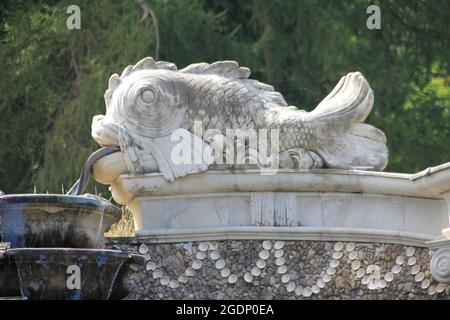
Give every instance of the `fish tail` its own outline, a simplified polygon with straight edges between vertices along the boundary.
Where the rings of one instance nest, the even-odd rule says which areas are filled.
[[[310,121],[314,123],[318,131],[317,144],[314,149],[322,158],[327,167],[342,169],[382,170],[386,167],[388,160],[388,150],[386,144],[386,137],[382,131],[368,124],[363,123],[369,114],[373,106],[374,100],[373,92],[368,83],[361,73],[355,71],[343,77],[329,95],[308,115]]]

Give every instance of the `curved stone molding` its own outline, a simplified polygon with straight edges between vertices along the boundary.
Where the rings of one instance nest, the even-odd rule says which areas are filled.
[[[441,248],[435,251],[432,257],[430,265],[431,272],[434,279],[440,282],[445,283],[450,283],[450,246],[445,248]]]
[[[272,191],[291,192],[325,192],[362,193],[444,199],[446,191],[450,193],[450,162],[439,171],[435,172],[431,175],[419,177],[415,174],[408,174],[351,170],[323,170],[319,169],[311,170],[280,169],[275,175],[261,175],[260,170],[236,170],[212,171],[184,177],[175,183],[169,183],[160,173],[154,173],[139,175],[124,174],[119,176],[111,186],[115,200],[122,204],[129,204],[135,197],[146,196],[158,196],[182,194],[196,194],[222,192],[268,192]]]
[[[450,180],[443,179],[450,173],[450,166],[442,166],[429,174],[417,175],[360,171],[326,170],[280,170],[276,175],[264,176],[257,170],[239,170],[211,171],[183,177],[170,184],[161,174],[121,175],[110,187],[115,201],[126,205],[134,212],[136,236],[156,238],[165,241],[204,239],[237,239],[238,235],[249,238],[260,239],[258,232],[266,234],[265,227],[294,228],[290,230],[279,229],[270,231],[270,237],[296,237],[293,239],[308,239],[314,233],[313,240],[323,236],[319,230],[326,230],[325,235],[331,240],[345,232],[347,237],[357,236],[360,241],[383,241],[388,240],[421,245],[440,236],[442,229],[448,227],[448,197],[441,192],[450,188]]]
[[[379,230],[360,228],[331,228],[309,227],[267,227],[259,226],[257,227],[210,228],[184,229],[171,230],[163,229],[155,230],[143,229],[136,232],[135,235],[139,241],[145,241],[149,243],[175,243],[187,241],[205,241],[228,240],[255,240],[262,239],[285,240],[333,241],[377,242],[418,246],[419,247],[426,247],[426,242],[434,238],[425,234],[412,233],[384,230]]]

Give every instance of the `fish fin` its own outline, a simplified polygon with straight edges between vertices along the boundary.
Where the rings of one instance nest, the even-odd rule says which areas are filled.
[[[374,99],[373,92],[368,82],[360,72],[356,72],[348,74],[340,79],[339,83],[335,87],[319,104],[313,111],[309,112],[309,117],[314,118],[315,121],[320,121],[325,122],[330,125],[334,124],[340,126],[345,125],[349,126],[354,123],[364,122],[373,107]]]
[[[317,150],[317,152],[323,159],[327,167],[341,169],[349,169],[372,170],[382,171],[386,166],[388,162],[388,149],[386,145],[386,139],[382,131],[368,124],[358,123],[352,125],[345,133],[332,139],[332,142]]]
[[[133,174],[142,174],[144,171],[143,157],[142,156],[143,154],[141,146],[135,141],[137,141],[132,134],[130,134],[122,127],[118,127],[118,139],[120,148],[127,167],[128,171]]]
[[[249,68],[244,67],[240,67],[236,61],[230,61],[226,60],[224,61],[218,61],[211,64],[205,63],[198,63],[192,64],[180,70],[180,72],[186,73],[197,74],[210,74],[217,75],[232,79],[246,79],[250,76],[251,72]]]
[[[120,79],[122,79],[136,71],[142,70],[153,69],[162,69],[176,71],[177,69],[176,65],[172,63],[164,61],[156,61],[151,57],[145,57],[139,61],[134,65],[130,65],[125,68],[122,73],[120,77]]]
[[[248,79],[241,82],[246,85],[248,89],[257,90],[260,97],[264,99],[266,103],[266,108],[267,106],[274,107],[281,106],[285,107],[287,104],[282,94],[274,90],[275,89],[271,86],[253,79]]]
[[[201,138],[184,129],[178,129],[184,139],[187,139],[191,141],[191,145],[173,139],[170,135],[156,138],[147,138],[148,142],[146,146],[153,156],[158,165],[159,170],[168,181],[172,181],[180,177],[190,174],[202,172],[208,169],[209,165],[213,163],[213,158],[202,156],[205,154],[211,154],[212,150]],[[187,148],[190,150],[184,149],[190,154],[189,159],[198,159],[198,161],[177,162],[172,153],[180,147]]]
[[[368,116],[373,106],[374,100],[373,92],[368,83],[361,73],[355,72],[344,76],[326,98],[322,100],[316,108],[307,115],[309,121],[313,122],[318,129],[318,140],[316,152],[322,157],[326,166],[331,168],[348,169],[382,170],[387,166],[388,156],[388,150],[386,144],[386,138],[383,132],[373,126],[362,123]]]
[[[251,73],[250,69],[245,67],[240,67],[236,61],[219,61],[211,64],[205,63],[198,63],[192,64],[178,71],[184,73],[211,75],[216,75],[232,79],[240,80],[240,83],[244,85],[251,90],[257,91],[260,96],[264,99],[267,105],[276,106],[288,106],[281,93],[275,91],[273,86],[263,83],[253,79],[248,79]]]
[[[108,108],[109,105],[112,98],[112,94],[113,94],[115,88],[119,85],[121,80],[118,74],[116,73],[112,75],[111,76],[109,80],[108,87],[109,88],[105,91],[104,98],[106,107]]]

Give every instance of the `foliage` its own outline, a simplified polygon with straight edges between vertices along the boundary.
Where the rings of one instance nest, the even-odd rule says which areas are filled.
[[[133,213],[129,210],[128,209],[123,207],[122,210],[122,216],[120,221],[112,225],[110,229],[104,235],[107,237],[128,237],[132,236],[135,230],[134,225]]]
[[[308,110],[312,109],[345,73],[358,70],[364,74],[375,91],[375,107],[368,121],[380,128],[387,134],[390,151],[390,171],[413,172],[450,160],[449,41],[450,2],[443,0],[378,0],[382,15],[382,30],[366,29],[366,8],[371,2],[364,0],[343,1],[317,0],[288,1],[274,0],[235,1],[146,0],[158,16],[161,40],[160,59],[173,62],[181,67],[193,62],[233,59],[252,69],[253,77],[272,84],[283,93],[289,103]],[[91,116],[104,112],[103,95],[109,76],[145,56],[154,56],[155,39],[152,21],[139,22],[143,12],[135,1],[85,0],[76,1],[81,9],[81,30],[67,30],[65,22],[67,18],[66,9],[72,3],[66,0],[42,1],[9,0],[0,2],[0,65],[2,72],[0,83],[0,164],[0,188],[9,193],[37,191],[61,192],[74,182],[87,156],[97,147],[90,137]],[[104,187],[91,184],[89,192],[108,194]]]

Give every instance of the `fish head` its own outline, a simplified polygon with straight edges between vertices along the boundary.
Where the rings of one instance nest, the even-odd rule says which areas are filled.
[[[128,135],[146,138],[156,138],[170,135],[173,131],[179,128],[184,120],[187,103],[187,92],[185,82],[173,63],[161,61],[155,62],[150,56],[141,60],[135,65],[131,65],[124,69],[121,75],[114,74],[110,77],[108,88],[105,93],[106,115],[95,115],[92,122],[92,136],[101,146],[119,145],[119,131]]]
[[[176,129],[180,127],[185,115],[186,96],[183,83],[177,75],[177,72],[169,70],[151,70],[140,70],[132,73],[121,80],[119,85],[115,89],[107,106],[106,118],[111,120],[116,124],[126,129],[129,133],[133,133],[143,137],[159,137],[169,135]]]

